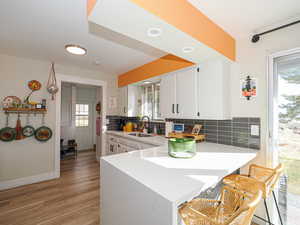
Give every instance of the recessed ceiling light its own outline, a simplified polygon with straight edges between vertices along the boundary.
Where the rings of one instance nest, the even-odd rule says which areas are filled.
[[[162,34],[162,30],[159,28],[149,28],[147,32],[147,35],[151,37],[157,37],[161,35]]]
[[[87,54],[87,50],[84,48],[78,45],[74,45],[70,44],[71,45],[66,45],[65,47],[66,51],[67,51],[72,54],[77,55],[85,55]]]
[[[151,84],[153,82],[149,81],[144,81],[143,84]]]
[[[185,47],[181,50],[185,53],[189,53],[194,51],[194,48],[192,47]]]

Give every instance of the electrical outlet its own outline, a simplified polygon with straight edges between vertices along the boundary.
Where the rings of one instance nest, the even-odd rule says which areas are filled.
[[[259,126],[260,125],[251,125],[251,129],[250,134],[252,136],[259,136],[260,135]]]

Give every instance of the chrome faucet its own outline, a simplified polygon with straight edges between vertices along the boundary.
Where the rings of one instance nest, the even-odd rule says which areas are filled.
[[[146,128],[144,121],[145,118],[149,121],[148,122],[147,133],[150,133],[150,124],[151,120],[150,117],[145,115],[145,116],[144,115],[141,119],[142,123],[142,129]]]

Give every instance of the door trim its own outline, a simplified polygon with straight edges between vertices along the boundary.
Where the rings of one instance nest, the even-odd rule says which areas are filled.
[[[287,56],[293,54],[300,53],[300,47],[299,47],[288,50],[280,51],[272,54],[268,56],[268,61],[267,66],[268,64],[267,72],[268,70],[267,76],[268,84],[267,82],[268,94],[268,115],[267,124],[268,122],[267,129],[267,146],[266,148],[267,166],[273,167],[277,164],[278,160],[277,156],[274,156],[273,142],[274,142],[273,138],[276,134],[274,128],[274,97],[276,94],[277,88],[274,86],[278,84],[276,83],[277,79],[278,78],[274,76],[276,71],[274,67],[275,65],[274,60],[279,57]]]
[[[59,90],[62,90],[61,89],[61,86],[62,82],[66,82],[80,84],[90,85],[100,87],[102,88],[102,97],[101,101],[102,105],[101,118],[102,129],[101,140],[101,145],[100,149],[98,144],[97,146],[96,153],[96,155],[97,160],[99,160],[101,155],[106,153],[105,152],[105,146],[106,144],[105,139],[106,125],[105,127],[106,115],[106,111],[107,103],[106,105],[107,95],[107,82],[105,81],[92,79],[88,79],[76,76],[69,75],[63,74],[57,74],[57,83]],[[62,91],[59,91],[56,95],[56,115],[55,138],[55,153],[54,168],[56,177],[60,177],[60,134],[61,112],[61,92]]]

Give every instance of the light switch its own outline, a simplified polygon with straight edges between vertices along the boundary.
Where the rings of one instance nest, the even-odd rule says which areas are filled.
[[[251,129],[250,134],[252,136],[259,136],[260,135],[259,126],[260,125],[251,125]]]
[[[109,119],[106,118],[106,124],[107,126],[110,122]]]

